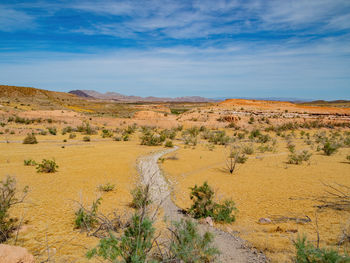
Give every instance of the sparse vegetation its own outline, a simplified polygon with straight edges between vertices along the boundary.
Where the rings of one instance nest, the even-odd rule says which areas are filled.
[[[28,160],[24,160],[24,166],[36,166],[37,164],[34,160],[30,159],[26,159]]]
[[[24,144],[37,144],[38,142],[34,134],[26,134],[28,135],[24,138],[23,143]]]
[[[235,215],[232,213],[237,211],[234,202],[231,200],[226,200],[221,204],[214,202],[214,192],[207,182],[204,182],[202,186],[195,186],[191,188],[191,192],[190,197],[193,202],[192,206],[188,211],[195,219],[202,218],[211,217],[217,222],[230,223],[235,221]]]
[[[83,139],[84,142],[90,142],[91,140],[90,136],[84,136]]]
[[[14,177],[7,176],[4,180],[0,181],[0,243],[5,242],[18,227],[16,218],[11,217],[9,213],[11,208],[23,202],[27,195],[28,191],[28,187],[24,188],[20,197],[18,196],[17,183]]]
[[[55,173],[59,167],[56,163],[55,160],[43,159],[41,163],[38,163],[36,168],[38,173]]]
[[[136,209],[141,209],[145,207],[146,207],[152,203],[150,199],[150,195],[149,193],[150,189],[148,188],[151,186],[147,185],[143,186],[144,185],[138,185],[131,191],[132,197],[133,198],[131,203],[130,206]]]
[[[312,154],[307,151],[308,150],[304,150],[297,153],[294,152],[289,155],[288,158],[288,163],[290,164],[294,164],[298,165],[302,163],[303,162],[309,161],[312,155]]]
[[[107,183],[103,185],[99,185],[98,189],[101,191],[105,192],[109,192],[114,190],[115,189],[115,185],[113,184]]]
[[[91,208],[92,209],[85,209],[82,205],[75,213],[75,219],[74,224],[75,222],[75,228],[87,231],[89,231],[98,223],[97,216],[98,209],[101,203],[102,198],[99,198],[93,202]]]
[[[341,263],[350,262],[350,257],[346,255],[342,255],[337,251],[330,249],[325,249],[316,247],[306,239],[305,235],[304,237],[298,237],[297,241],[293,242],[296,249],[295,263],[316,263],[320,262],[329,263]]]

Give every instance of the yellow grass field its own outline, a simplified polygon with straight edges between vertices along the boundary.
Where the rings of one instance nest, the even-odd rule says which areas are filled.
[[[305,234],[311,242],[316,240],[316,212],[321,242],[320,246],[327,247],[337,243],[343,230],[350,222],[349,212],[326,209],[318,211],[315,207],[317,203],[314,199],[325,195],[325,187],[323,183],[335,183],[350,185],[350,165],[345,158],[350,152],[349,148],[342,148],[335,154],[327,157],[320,152],[313,151],[310,164],[294,165],[286,163],[288,154],[285,140],[279,138],[276,152],[255,153],[251,155],[245,164],[240,164],[237,170],[231,175],[225,168],[225,158],[229,150],[223,146],[217,146],[211,151],[204,145],[198,145],[194,148],[181,146],[176,155],[179,160],[165,159],[162,168],[169,181],[174,185],[174,192],[173,199],[178,206],[185,209],[190,207],[191,203],[189,186],[200,185],[206,180],[216,191],[218,200],[230,198],[234,200],[239,211],[236,222],[221,226],[228,231],[236,233],[255,247],[264,252],[271,258],[272,262],[290,262],[294,249],[292,241]],[[263,225],[258,224],[259,218],[284,217],[304,218],[308,215],[313,222],[305,224],[297,223],[293,221]],[[299,139],[295,139],[296,149],[306,149],[310,148]],[[175,154],[171,153],[168,157]]]
[[[99,135],[92,136],[92,142],[82,142],[82,135],[78,135],[76,139],[64,143],[62,139],[67,139],[69,135],[45,136],[37,136],[39,143],[35,145],[22,145],[23,136],[14,135],[5,137],[12,141],[20,140],[20,143],[0,143],[0,174],[2,179],[7,175],[14,176],[17,180],[19,188],[29,185],[30,192],[24,205],[17,206],[11,211],[12,215],[30,221],[25,226],[24,231],[19,233],[17,244],[26,248],[36,257],[38,262],[47,258],[46,244],[50,247],[51,254],[57,262],[86,262],[85,253],[97,244],[98,239],[74,229],[74,212],[78,206],[74,201],[81,201],[86,205],[91,205],[92,201],[101,195],[102,199],[101,211],[106,214],[117,208],[120,213],[129,209],[128,205],[131,200],[130,191],[138,180],[138,176],[135,165],[137,158],[157,149],[139,145],[138,139],[127,142],[117,142],[110,139],[102,141]],[[37,173],[34,166],[24,166],[23,161],[30,158],[38,162],[44,159],[55,159],[59,166],[58,172],[51,174]],[[113,192],[104,193],[100,192],[97,187],[108,182],[117,186]],[[14,243],[15,237],[8,241],[9,245]],[[5,140],[4,136],[0,136],[0,140]]]

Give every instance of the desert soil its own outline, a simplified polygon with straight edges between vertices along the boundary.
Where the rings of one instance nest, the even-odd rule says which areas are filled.
[[[157,163],[159,158],[166,154],[176,151],[177,147],[174,148],[157,152],[153,154],[140,159],[138,165],[141,175],[143,184],[151,184],[151,194],[153,203],[160,204],[167,219],[171,221],[176,221],[186,217],[176,205],[171,201],[171,187],[164,178],[160,169]],[[210,231],[215,237],[214,242],[215,246],[219,249],[221,253],[219,257],[219,261],[225,263],[235,262],[239,263],[260,262],[267,262],[266,258],[263,254],[258,252],[254,249],[250,249],[242,239],[219,229],[208,225],[198,224],[200,232]]]

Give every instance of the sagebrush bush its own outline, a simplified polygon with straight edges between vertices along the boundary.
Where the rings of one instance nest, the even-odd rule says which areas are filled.
[[[226,135],[225,131],[215,131],[210,133],[209,134],[209,139],[208,141],[214,144],[221,145],[227,145],[230,141],[230,137]]]
[[[207,182],[204,182],[202,186],[198,186],[196,185],[189,190],[191,190],[190,199],[194,202],[188,211],[193,217],[197,219],[199,218],[212,217],[214,221],[226,223],[230,223],[235,221],[235,215],[231,213],[238,211],[236,210],[234,202],[230,200],[226,200],[221,204],[214,202],[214,192]]]
[[[17,219],[10,217],[9,210],[15,205],[23,202],[28,192],[28,187],[25,187],[22,191],[22,196],[18,197],[17,187],[15,178],[9,176],[4,180],[0,181],[0,243],[2,243],[8,239],[13,231],[15,231],[18,226],[16,225]]]
[[[252,144],[248,145],[244,145],[242,148],[242,152],[243,154],[252,155],[254,152],[254,148]]]
[[[303,151],[296,153],[295,152],[289,155],[288,158],[288,163],[290,164],[294,164],[298,165],[305,161],[309,161],[312,155],[312,154],[307,151],[308,150],[303,150]]]
[[[56,163],[55,160],[43,159],[41,163],[38,163],[36,168],[38,173],[55,173],[59,167]]]
[[[91,140],[90,136],[84,136],[83,139],[84,142],[90,142]]]
[[[350,262],[350,257],[346,255],[342,255],[337,251],[330,249],[316,248],[312,243],[308,242],[306,236],[300,237],[295,241],[294,240],[294,245],[296,249],[296,255],[294,259],[295,263],[343,263]]]
[[[69,135],[69,139],[73,139],[76,138],[76,134],[74,133],[70,133]]]
[[[98,188],[100,191],[107,192],[113,191],[115,189],[115,185],[113,184],[107,183],[103,185],[99,185]]]
[[[30,134],[30,133],[24,138],[23,143],[24,144],[37,144],[38,142],[34,134]]]
[[[171,140],[167,140],[165,143],[165,147],[169,147],[170,148],[174,146],[172,141]]]
[[[323,147],[322,149],[325,155],[329,156],[336,152],[339,147],[336,143],[332,142],[331,142],[327,140],[328,141],[324,142]]]

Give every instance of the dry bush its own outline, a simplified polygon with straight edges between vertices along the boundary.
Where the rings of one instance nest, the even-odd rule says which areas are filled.
[[[28,135],[24,138],[23,143],[24,144],[37,144],[38,142],[34,134],[26,134]]]

